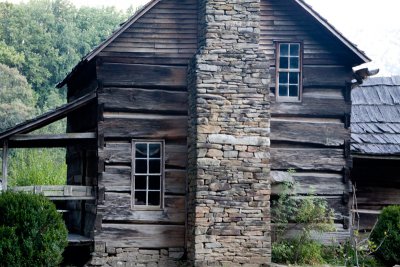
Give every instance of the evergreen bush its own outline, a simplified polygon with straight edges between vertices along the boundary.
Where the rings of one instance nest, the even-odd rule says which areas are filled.
[[[67,244],[67,230],[61,216],[57,211],[54,204],[45,197],[41,195],[37,195],[13,192],[2,192],[0,196],[0,266],[58,266],[62,260],[62,254]]]
[[[400,263],[400,206],[399,205],[395,206],[389,206],[383,209],[378,219],[378,221],[371,235],[372,241],[377,245],[377,249],[376,254],[388,264],[392,265]]]

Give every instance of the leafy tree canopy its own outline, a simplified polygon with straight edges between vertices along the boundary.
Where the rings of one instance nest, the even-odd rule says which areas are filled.
[[[35,92],[32,90],[25,77],[20,74],[17,69],[10,68],[5,65],[1,64],[0,65],[0,132],[19,123],[35,115],[36,113],[35,107],[37,98]]]

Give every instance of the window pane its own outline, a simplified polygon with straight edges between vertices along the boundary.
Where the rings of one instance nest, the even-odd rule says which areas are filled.
[[[161,148],[160,144],[149,144],[149,157],[152,158],[160,158],[161,154]]]
[[[136,160],[135,163],[135,172],[138,173],[147,173],[147,160]]]
[[[279,85],[279,96],[288,96],[288,86],[286,85]]]
[[[149,192],[148,195],[149,193],[148,205],[150,205],[159,206],[160,204],[160,193],[159,191],[157,192]]]
[[[289,88],[289,96],[294,97],[298,96],[298,86],[296,85],[290,85]]]
[[[291,84],[295,84],[295,85],[299,84],[299,73],[293,72],[292,71],[289,75],[289,83]]]
[[[157,174],[160,173],[161,168],[161,164],[160,160],[149,160],[149,173]]]
[[[280,72],[279,75],[279,83],[282,84],[287,84],[288,82],[288,74],[290,73],[286,72]]]
[[[135,176],[135,187],[136,191],[138,189],[146,189],[147,180],[147,176]]]
[[[289,66],[288,65],[289,57],[280,57],[279,68],[286,69],[288,69]]]
[[[300,52],[300,45],[298,44],[291,44],[290,47],[290,56],[299,56]]]
[[[149,176],[149,190],[160,190],[161,187],[160,184],[161,181],[160,176]]]
[[[280,56],[288,56],[289,54],[289,44],[280,44]]]
[[[136,151],[135,158],[147,158],[147,144],[145,143],[138,143],[135,145]]]
[[[290,58],[290,69],[298,69],[299,67],[299,58],[295,57],[296,58]]]
[[[146,202],[146,191],[135,191],[135,205],[144,205],[148,204]]]

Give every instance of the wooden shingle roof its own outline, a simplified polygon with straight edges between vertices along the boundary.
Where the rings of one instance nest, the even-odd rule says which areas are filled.
[[[351,123],[352,153],[362,155],[385,156],[385,155],[400,156],[400,76],[395,77],[385,77],[369,78],[360,86],[352,90],[352,106]]]

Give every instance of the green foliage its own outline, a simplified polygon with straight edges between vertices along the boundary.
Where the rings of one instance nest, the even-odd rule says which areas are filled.
[[[325,246],[311,239],[311,233],[316,232],[333,231],[333,211],[329,208],[325,199],[319,198],[311,194],[301,197],[294,196],[295,188],[295,184],[284,184],[284,188],[279,195],[278,199],[273,201],[271,207],[272,220],[276,225],[275,229],[277,232],[277,242],[272,245],[272,262],[291,264],[306,264],[313,265],[327,263],[324,258]],[[284,240],[284,233],[289,229],[289,223],[302,225],[302,230],[295,238]],[[293,170],[288,170],[289,174],[293,174]]]
[[[62,253],[67,244],[67,230],[61,216],[56,210],[55,205],[43,196],[21,193],[5,192],[0,195],[0,235],[1,239],[0,246],[0,266],[58,266],[62,260]]]
[[[371,235],[371,240],[378,245],[376,253],[379,257],[387,263],[391,265],[398,264],[400,263],[400,206],[388,206],[382,210],[377,223]]]
[[[39,107],[42,108],[48,100],[48,95],[57,83],[62,80],[65,76],[80,59],[104,39],[126,18],[127,14],[118,11],[113,8],[91,8],[85,7],[78,9],[68,0],[32,0],[31,1],[15,5],[8,3],[0,3],[0,52],[0,63],[18,67],[19,71],[27,78],[32,87],[39,95]]]
[[[359,247],[356,250],[355,247],[350,242],[346,242],[346,243],[339,247],[339,250],[343,264],[347,266],[371,267],[375,267],[382,266],[374,257],[374,256],[369,253],[369,251]]]
[[[20,250],[15,248],[15,245],[18,244],[18,238],[16,232],[16,227],[13,227],[0,225],[0,266],[20,266],[21,264],[21,252]]]
[[[0,63],[0,132],[14,125],[34,116],[36,113],[35,107],[36,103],[36,95],[27,82],[24,76],[19,73],[17,69],[12,69]]]
[[[10,172],[9,185],[12,186],[48,185],[62,185],[66,184],[67,168],[65,161],[65,150],[61,149],[17,149],[10,158]]]
[[[325,264],[327,262],[324,258],[325,247],[321,244],[317,242],[310,239],[304,240],[301,238],[296,238],[294,239],[284,240],[277,243],[273,244],[272,251],[272,261],[275,262],[289,264],[297,264],[304,265],[302,264],[313,265]]]

